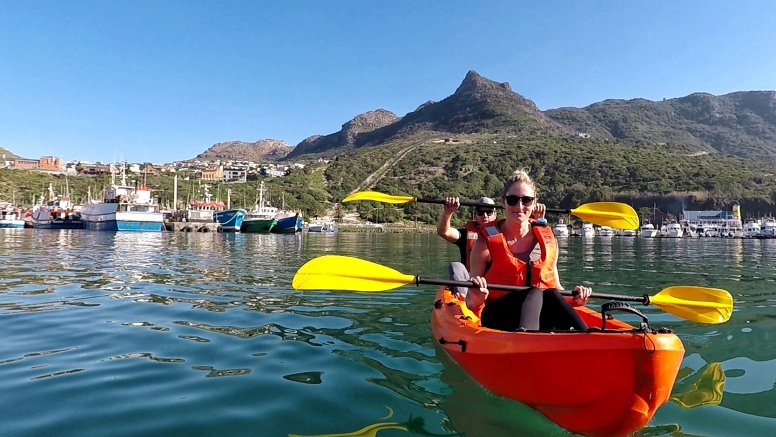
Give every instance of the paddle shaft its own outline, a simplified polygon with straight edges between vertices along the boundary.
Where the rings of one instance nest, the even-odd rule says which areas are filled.
[[[486,207],[497,208],[501,209],[503,206],[499,204],[495,205],[471,202],[460,202],[460,206]],[[417,203],[423,203],[440,204],[444,205],[446,202],[445,200],[435,199],[420,198],[416,198],[413,200]],[[551,213],[568,214],[573,211],[566,209],[546,208],[546,212]]]
[[[442,279],[429,279],[416,276],[415,279],[416,285],[424,284],[433,285],[440,285],[450,287],[457,287],[474,288],[473,282],[468,281],[461,281]],[[644,295],[640,296],[631,296],[601,293],[592,293],[589,298],[636,302],[641,303],[645,305],[649,305],[650,301],[648,296]],[[522,286],[513,286],[507,285],[489,284],[488,289],[511,292],[517,292],[529,290],[534,287]],[[571,296],[575,296],[576,292],[569,290],[558,290],[562,295]]]

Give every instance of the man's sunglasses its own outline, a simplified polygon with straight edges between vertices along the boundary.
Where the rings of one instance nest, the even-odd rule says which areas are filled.
[[[478,216],[488,216],[492,215],[495,211],[496,210],[483,210],[479,209],[475,211]]]
[[[519,200],[523,205],[530,205],[535,199],[535,197],[527,196],[508,195],[503,197],[509,206],[516,206]]]

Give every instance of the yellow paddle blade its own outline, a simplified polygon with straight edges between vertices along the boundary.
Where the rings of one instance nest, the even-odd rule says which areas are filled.
[[[722,401],[726,379],[725,373],[720,363],[715,362],[709,364],[701,373],[696,380],[685,389],[677,393],[672,393],[670,399],[684,408],[691,408],[706,405],[719,405]]]
[[[630,206],[626,204],[617,202],[596,202],[586,204],[574,209],[570,210],[570,214],[586,221],[601,226],[609,226],[613,228],[633,230],[638,229],[639,225],[639,219],[634,209]]]
[[[382,265],[352,257],[333,255],[325,255],[309,261],[296,272],[292,282],[293,288],[297,290],[344,290],[374,292],[379,291],[385,291],[416,282],[415,276],[403,274],[393,269]]]
[[[712,324],[724,323],[730,319],[733,307],[733,299],[729,292],[723,289],[689,286],[672,286],[664,289],[655,295],[650,297],[650,303],[665,311],[685,319],[701,323]]]
[[[412,202],[416,199],[411,196],[395,196],[373,191],[366,191],[354,193],[345,197],[341,202],[360,201],[373,201],[392,204],[400,204]]]

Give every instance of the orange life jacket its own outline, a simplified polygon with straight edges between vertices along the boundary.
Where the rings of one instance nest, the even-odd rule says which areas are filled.
[[[539,259],[529,265],[513,255],[499,226],[505,221],[503,220],[480,227],[480,236],[485,239],[491,258],[491,264],[484,277],[488,284],[515,285],[520,286],[528,285],[540,288],[557,288],[555,267],[557,258],[557,242],[551,228],[545,224],[543,225],[531,220],[531,228],[539,244],[541,251],[541,255]],[[491,289],[488,300],[493,300],[502,297],[507,293]]]
[[[467,222],[465,226],[466,238],[466,260],[465,264],[467,270],[470,270],[470,254],[472,249],[478,238],[479,232],[478,233],[479,226],[476,221],[471,220]]]

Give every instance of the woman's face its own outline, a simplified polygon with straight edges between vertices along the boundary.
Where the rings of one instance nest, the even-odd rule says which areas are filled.
[[[509,188],[502,199],[502,203],[505,209],[507,219],[519,222],[525,222],[530,218],[536,203],[535,194],[531,186],[523,182],[517,182]]]

